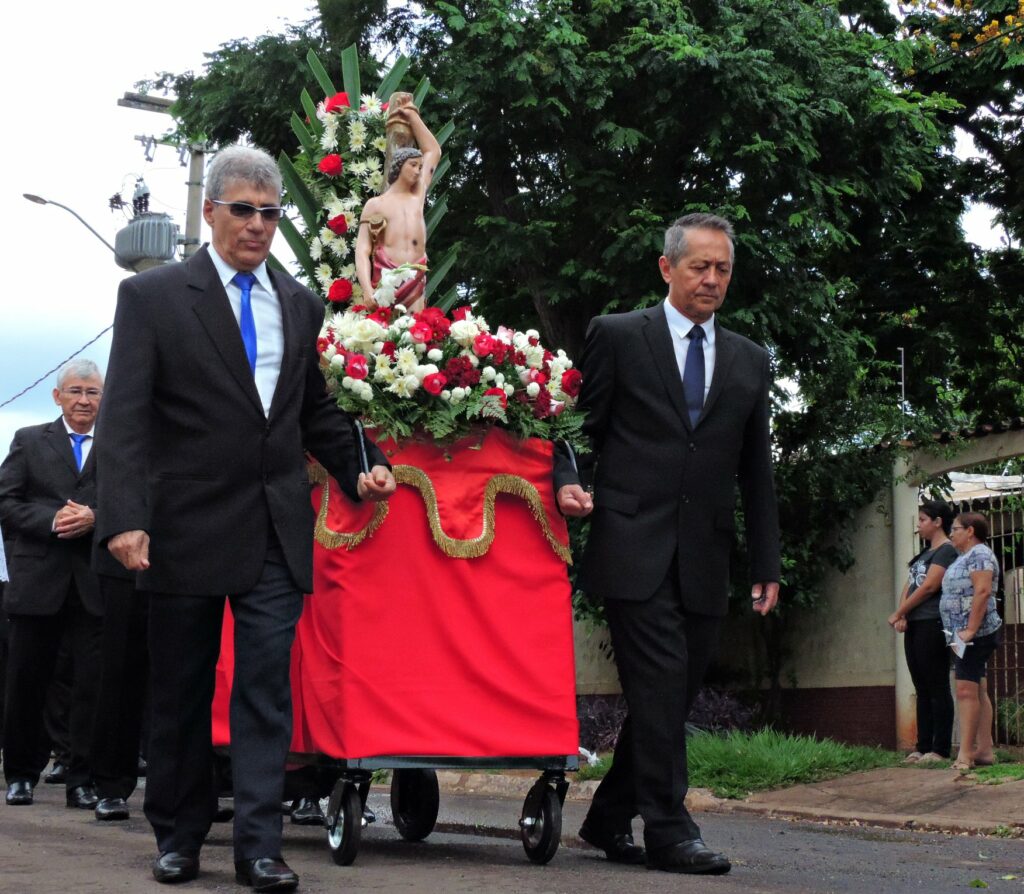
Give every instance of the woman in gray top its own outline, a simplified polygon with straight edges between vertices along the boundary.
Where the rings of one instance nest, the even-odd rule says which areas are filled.
[[[957,554],[948,537],[953,519],[953,510],[948,504],[938,501],[925,501],[918,511],[918,533],[928,546],[909,562],[909,575],[898,607],[887,620],[897,632],[905,633],[904,644],[906,660],[916,692],[917,745],[905,762],[933,761],[950,758],[954,710],[949,678],[950,654],[939,613],[940,592],[946,569],[955,561]]]
[[[987,692],[986,679],[987,661],[1002,640],[1002,621],[997,612],[995,594],[998,589],[1000,573],[998,560],[987,544],[990,530],[988,520],[981,513],[967,512],[957,516],[952,526],[950,538],[959,555],[943,578],[940,606],[941,618],[954,651],[954,669],[956,680],[956,695],[960,716],[960,749],[953,768],[964,770],[994,762],[992,731],[993,708]],[[960,643],[966,644],[961,656],[956,654]]]

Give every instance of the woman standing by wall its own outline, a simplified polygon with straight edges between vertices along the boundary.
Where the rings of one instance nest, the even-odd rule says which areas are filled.
[[[988,660],[1000,643],[1002,621],[997,613],[995,595],[999,580],[999,563],[987,543],[990,530],[988,520],[981,513],[967,512],[957,516],[951,528],[950,540],[960,555],[948,570],[942,581],[941,616],[954,650],[954,666],[956,681],[956,696],[960,714],[960,749],[953,767],[961,770],[994,763],[992,731],[993,707],[987,691],[986,674]],[[958,641],[967,644],[957,656]]]
[[[954,710],[949,678],[950,654],[939,610],[942,582],[947,569],[958,558],[948,536],[953,519],[952,507],[942,501],[925,501],[920,508],[918,518],[918,534],[928,544],[909,564],[909,573],[899,606],[887,620],[896,630],[905,634],[904,644],[906,660],[916,692],[917,745],[905,760],[909,763],[946,759],[950,756]]]

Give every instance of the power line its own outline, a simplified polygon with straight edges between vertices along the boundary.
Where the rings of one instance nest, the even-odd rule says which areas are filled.
[[[55,367],[42,375],[30,385],[0,404],[1,409],[27,393],[63,367],[68,362],[98,340],[113,328],[113,324],[111,324],[82,346],[62,361]]]

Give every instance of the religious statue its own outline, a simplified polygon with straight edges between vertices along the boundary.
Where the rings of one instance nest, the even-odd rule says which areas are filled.
[[[438,141],[426,126],[409,93],[394,93],[389,100],[387,127],[387,148],[384,165],[387,187],[381,195],[368,200],[363,208],[356,245],[356,272],[363,296],[362,303],[372,311],[380,304],[402,304],[411,312],[420,311],[425,304],[427,254],[424,208],[427,191],[440,160],[441,150]],[[384,271],[406,267],[410,275],[396,289],[393,299],[387,302],[374,300],[374,293],[380,284]]]

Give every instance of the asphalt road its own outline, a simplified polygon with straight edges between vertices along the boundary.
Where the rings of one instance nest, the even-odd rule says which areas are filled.
[[[395,892],[531,894],[619,894],[624,891],[663,892],[788,892],[938,892],[971,890],[971,881],[984,881],[992,891],[1024,892],[1024,844],[1019,840],[908,832],[863,827],[787,822],[740,814],[703,814],[698,817],[708,843],[732,857],[734,868],[728,876],[713,878],[679,876],[608,864],[601,854],[572,839],[585,805],[567,802],[564,843],[549,865],[541,867],[529,863],[515,834],[519,801],[443,794],[439,830],[488,828],[490,835],[437,831],[421,845],[403,842],[391,825],[386,792],[374,792],[370,800],[381,821],[366,829],[356,863],[340,868],[331,861],[322,829],[285,825],[285,857],[301,877],[300,891],[312,894],[331,892]],[[196,882],[173,889],[155,884],[148,869],[154,854],[153,838],[139,810],[127,823],[99,824],[89,812],[65,809],[62,788],[40,785],[35,806],[23,808],[0,807],[0,890],[6,894],[63,894],[69,892],[243,891],[234,881],[229,825],[216,825],[202,856],[202,874]]]

